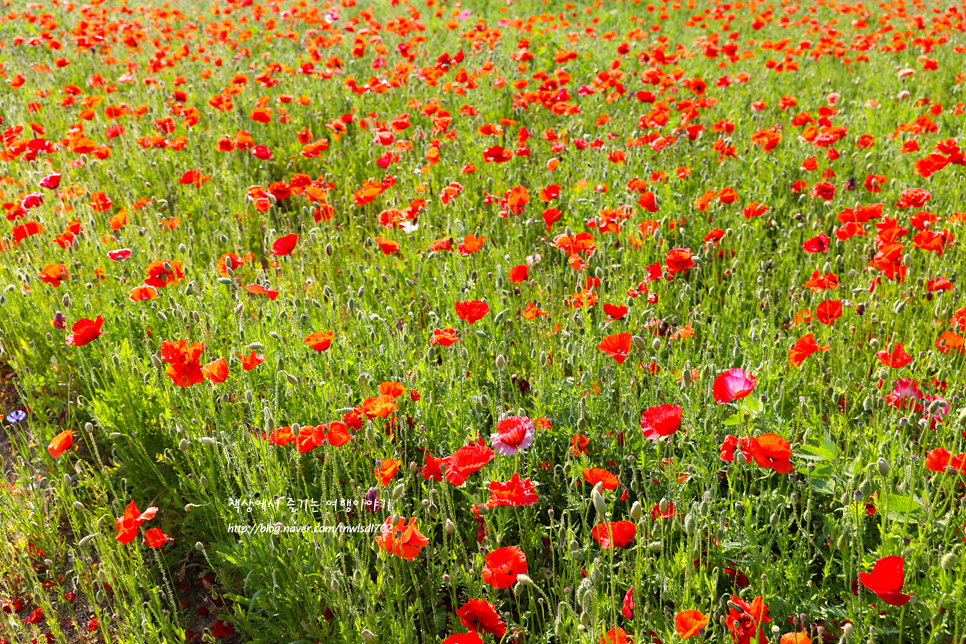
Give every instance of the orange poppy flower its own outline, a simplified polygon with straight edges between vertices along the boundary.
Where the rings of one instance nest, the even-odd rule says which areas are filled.
[[[709,623],[709,617],[697,610],[692,610],[678,612],[675,617],[675,630],[682,639],[687,639],[699,634]]]
[[[47,264],[37,277],[44,283],[54,287],[59,287],[62,281],[70,279],[64,264]]]
[[[247,357],[239,353],[237,357],[241,360],[244,371],[250,371],[266,360],[266,357],[261,354],[257,354],[253,349]]]
[[[382,460],[375,469],[375,474],[380,486],[387,486],[396,473],[401,462],[395,459],[390,458]]]
[[[603,483],[603,489],[612,490],[616,489],[618,485],[618,480],[616,476],[609,471],[599,468],[591,468],[583,470],[582,475],[585,480],[591,485],[595,485],[600,482]]]
[[[422,548],[429,544],[429,540],[419,532],[415,525],[415,517],[409,519],[408,524],[405,519],[401,518],[393,525],[391,516],[382,525],[381,534],[375,537],[377,544],[384,550],[406,560],[413,560],[418,556]]]
[[[52,439],[47,448],[48,452],[52,458],[57,459],[65,451],[73,445],[73,433],[72,429],[68,429],[59,433]]]
[[[377,397],[371,397],[364,400],[362,407],[362,411],[368,418],[386,418],[397,409],[395,397],[387,395],[381,395]]]
[[[313,333],[304,339],[304,342],[317,352],[325,351],[330,347],[332,339],[334,338],[334,333],[330,332],[320,332],[322,331]]]
[[[203,366],[202,371],[204,378],[214,383],[220,383],[225,381],[228,376],[228,368],[226,359],[223,357]]]

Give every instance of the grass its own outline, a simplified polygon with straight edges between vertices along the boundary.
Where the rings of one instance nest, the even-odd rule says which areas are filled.
[[[437,642],[468,631],[456,613],[477,598],[489,602],[508,629],[501,639],[479,626],[483,640],[619,642],[618,627],[636,642],[678,640],[675,616],[695,609],[710,620],[700,636],[716,643],[805,633],[812,641],[959,643],[966,632],[962,532],[963,362],[959,333],[963,174],[951,145],[941,147],[949,165],[926,177],[917,162],[963,129],[961,16],[938,4],[730,3],[396,3],[364,7],[349,0],[341,5],[202,3],[11,6],[0,25],[0,59],[7,84],[0,108],[4,135],[2,203],[11,222],[0,241],[0,358],[15,371],[21,416],[7,416],[9,485],[2,498],[4,600],[11,603],[0,637],[18,643],[50,633],[52,641],[179,642],[188,639],[253,642]],[[511,456],[498,454],[460,485],[427,477],[431,462],[489,435],[510,415],[535,420],[534,443]],[[391,517],[410,518],[427,541],[410,560],[379,547],[373,533],[331,527],[382,524]],[[591,531],[602,521],[584,473],[594,467],[616,476],[616,488],[598,489],[608,520],[637,526],[628,547],[604,550]],[[731,462],[721,458],[727,435],[788,440],[791,469],[760,467],[747,440]],[[523,550],[529,577],[500,589],[483,581],[484,555],[510,545]],[[904,606],[890,604],[857,579],[886,557],[902,557]],[[487,509],[491,483],[516,475],[533,481],[537,503]],[[680,430],[656,442],[642,436],[641,413],[662,404],[681,406]],[[755,376],[754,389],[728,402],[717,403],[715,381],[729,368]],[[862,235],[839,240],[849,208],[884,204]],[[64,343],[76,321],[101,317],[103,334],[80,347]],[[120,544],[117,523],[133,499],[138,512],[158,508]],[[789,348],[809,332],[826,349],[790,365]],[[218,146],[245,130],[272,158]],[[886,217],[908,230],[890,260],[873,260],[889,241]],[[278,524],[334,531],[239,534],[234,527]],[[620,363],[598,347],[605,336],[633,335]],[[456,302],[486,301],[489,313],[471,324],[457,316]],[[178,604],[192,587],[205,594],[204,622]],[[405,228],[380,225],[418,200],[426,205]],[[901,342],[911,361],[893,369],[876,356]],[[203,343],[201,355],[178,362],[167,342]],[[596,248],[572,253],[560,236],[588,232]],[[929,191],[929,202],[908,209],[896,206],[913,187]],[[837,274],[837,289],[807,289],[814,272]],[[199,367],[226,358],[226,380],[204,379]],[[300,437],[282,447],[262,436],[298,425]],[[694,265],[672,274],[671,249],[689,249]],[[841,301],[842,317],[820,324],[817,306]],[[392,406],[375,409],[381,383],[396,383]],[[315,351],[304,340],[314,332],[332,332],[329,348]],[[55,458],[46,446],[69,429],[73,444]],[[70,276],[55,286],[38,277],[52,263]],[[928,230],[949,232],[941,251],[925,249]],[[914,379],[921,398],[901,404],[902,379]],[[299,235],[291,254],[271,255],[276,239]],[[517,153],[504,163],[484,161],[492,145]],[[348,423],[349,443],[334,446],[333,421]],[[802,244],[824,233],[827,251],[807,254]],[[144,538],[150,528],[174,539],[153,549]],[[17,240],[15,229],[30,220],[44,232]],[[433,345],[434,331],[450,328],[460,341]],[[469,234],[486,239],[475,253],[459,253]],[[810,194],[822,180],[836,187],[831,200]],[[153,299],[131,300],[146,279],[155,286]],[[36,186],[55,170],[63,175],[56,190]],[[864,187],[869,174],[885,177],[877,194]],[[302,454],[307,435],[331,440]],[[463,188],[446,204],[440,194],[455,181]],[[753,201],[768,207],[759,217],[742,214]],[[818,146],[811,125],[837,140]],[[391,121],[406,112],[411,126],[394,131]],[[951,468],[929,468],[943,448]],[[322,138],[328,146],[315,157],[305,146]],[[772,621],[748,607],[760,596]],[[938,277],[948,278],[951,290],[926,289]],[[640,192],[651,191],[657,211],[648,212]],[[782,135],[767,152],[763,129]],[[519,265],[529,266],[526,280],[509,280]],[[132,251],[123,262],[107,257],[116,248]],[[376,141],[379,130],[394,132],[390,146]],[[553,184],[560,194],[546,202],[540,192]],[[619,321],[603,305],[628,307]],[[43,204],[17,208],[38,191]],[[35,607],[48,619],[25,624]],[[527,320],[528,304],[547,313]],[[363,198],[367,180],[381,189]],[[243,368],[252,352],[264,362]]]

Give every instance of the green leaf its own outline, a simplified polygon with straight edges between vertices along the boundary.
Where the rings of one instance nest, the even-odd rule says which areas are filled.
[[[920,508],[919,504],[913,497],[896,495],[888,495],[886,498],[887,515],[889,519],[907,521],[907,517],[910,523],[917,523],[916,516]]]
[[[742,412],[737,412],[726,418],[722,423],[722,425],[727,426],[733,426],[739,424],[741,421]]]

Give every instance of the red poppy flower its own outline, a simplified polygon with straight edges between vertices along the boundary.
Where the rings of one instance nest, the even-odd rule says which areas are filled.
[[[603,485],[603,489],[607,489],[612,490],[617,488],[618,484],[618,480],[616,476],[610,472],[606,470],[598,468],[590,468],[582,471],[582,476],[589,484],[594,485],[602,481]]]
[[[829,250],[829,237],[823,233],[804,242],[802,247],[805,252],[809,254],[824,253]]]
[[[483,153],[484,162],[504,163],[510,161],[514,156],[512,152],[503,148],[500,146],[493,146],[486,149]]]
[[[327,350],[330,346],[331,342],[334,337],[334,333],[330,332],[315,332],[305,338],[304,342],[310,346],[314,350],[319,352]]]
[[[184,339],[176,342],[168,341],[163,341],[160,350],[160,356],[162,361],[168,364],[165,371],[174,384],[181,387],[186,387],[203,382],[205,378],[199,360],[206,345],[195,342],[189,346]]]
[[[375,541],[382,549],[406,560],[413,560],[418,556],[422,548],[429,543],[429,539],[419,532],[415,525],[415,517],[409,519],[408,524],[404,518],[399,518],[395,524],[391,523],[392,517],[388,517],[382,525],[381,534],[375,537]]]
[[[261,160],[269,160],[273,158],[273,155],[269,148],[263,145],[255,145],[251,150],[251,154],[257,158]]]
[[[248,292],[255,295],[266,295],[272,302],[279,296],[280,292],[266,288],[256,284],[250,284],[244,289]]]
[[[816,315],[819,322],[823,324],[830,325],[842,315],[843,306],[841,301],[835,300],[831,301],[822,301],[816,308]]]
[[[759,644],[763,644],[767,641],[764,631],[760,624],[772,621],[767,615],[767,607],[760,596],[756,597],[750,604],[735,595],[731,595],[731,602],[735,607],[729,606],[729,614],[726,619],[728,627],[732,634],[734,644],[750,644],[757,631]]]
[[[529,279],[529,266],[524,264],[522,265],[517,265],[510,269],[508,276],[509,280],[514,283],[523,283]]]
[[[261,354],[257,354],[254,349],[247,357],[239,353],[237,357],[241,360],[244,371],[250,371],[266,360],[266,357]]]
[[[631,638],[621,627],[615,627],[606,632],[598,644],[631,644]]]
[[[235,633],[231,624],[223,622],[218,618],[212,628],[212,637],[219,638],[227,637]]]
[[[52,439],[47,448],[48,452],[52,458],[57,459],[61,454],[72,446],[73,442],[73,432],[71,428],[59,433]]]
[[[153,299],[159,295],[157,289],[151,286],[138,286],[131,290],[129,296],[129,300],[136,303]]]
[[[746,373],[743,369],[731,368],[717,376],[713,384],[713,398],[719,404],[729,403],[735,400],[743,398],[750,394],[756,385],[756,377]]]
[[[295,438],[295,437],[290,426],[282,426],[267,434],[267,440],[269,445],[278,446],[288,446]]]
[[[604,337],[598,347],[602,351],[616,360],[618,364],[623,364],[630,352],[632,336],[630,333],[620,333]]]
[[[457,316],[468,323],[473,324],[484,317],[489,311],[489,307],[485,302],[475,300],[463,302],[455,301],[454,306]]]
[[[474,631],[488,633],[499,639],[505,635],[507,629],[505,623],[500,618],[492,604],[482,599],[471,599],[460,608],[456,610],[456,614],[464,626]]]
[[[676,248],[668,251],[665,260],[665,264],[667,272],[672,275],[690,269],[695,265],[692,259],[691,249],[686,248]]]
[[[624,600],[621,604],[621,615],[623,615],[626,620],[634,620],[634,610],[635,606],[634,601],[634,587],[632,585],[624,595]]]
[[[890,354],[888,350],[884,350],[876,353],[876,357],[884,366],[895,369],[898,369],[908,364],[912,361],[912,357],[903,350],[903,343],[897,343]]]
[[[440,345],[445,346],[449,346],[456,342],[460,342],[461,340],[457,335],[457,330],[450,328],[445,329],[434,329],[430,342],[431,346]]]
[[[142,513],[138,511],[133,499],[126,508],[122,517],[116,519],[117,536],[116,540],[123,544],[130,543],[135,537],[137,533],[137,528],[144,522],[153,518],[159,509],[153,506],[148,508]]]
[[[163,288],[169,285],[175,285],[186,276],[183,272],[181,263],[176,261],[155,261],[150,264],[146,270],[147,278],[143,281],[146,285],[158,288]]]
[[[642,412],[640,423],[644,438],[653,441],[674,434],[680,429],[682,412],[682,406],[674,404],[664,404],[648,408]]]
[[[490,508],[501,506],[512,507],[519,507],[531,505],[538,502],[538,496],[530,477],[520,480],[519,473],[515,473],[507,482],[491,481],[489,486],[490,496],[486,504]]]
[[[591,531],[592,536],[599,544],[603,550],[609,550],[615,547],[625,548],[634,540],[636,533],[636,525],[630,521],[619,521],[598,524]]]
[[[169,541],[174,541],[171,537],[165,534],[162,529],[158,528],[147,529],[145,533],[145,541],[148,546],[152,548],[160,548]]]
[[[449,637],[442,640],[441,644],[484,644],[482,639],[475,631],[471,630],[465,633],[452,635]]]
[[[85,318],[79,319],[72,327],[72,333],[65,338],[65,344],[78,347],[86,345],[96,339],[104,333],[101,330],[104,321],[99,314],[96,319],[92,320]]]
[[[483,581],[497,589],[507,588],[515,584],[518,574],[526,574],[528,569],[525,553],[518,547],[512,546],[495,549],[484,557],[484,566],[482,570]]]
[[[203,366],[202,371],[204,378],[214,383],[220,383],[225,381],[228,376],[228,368],[226,359],[222,357]]]
[[[603,307],[605,314],[608,315],[611,321],[615,321],[623,319],[628,314],[628,308],[624,305],[614,305],[605,303]]]
[[[679,612],[675,616],[675,629],[678,635],[684,640],[699,634],[709,624],[709,617],[697,610],[693,609]]]
[[[61,178],[61,173],[54,172],[44,177],[39,183],[39,187],[53,190],[59,186]]]
[[[395,475],[401,462],[395,459],[389,458],[381,461],[375,468],[375,474],[381,486],[385,486],[389,484],[390,481]]]
[[[479,470],[494,458],[494,451],[487,446],[476,443],[468,446],[461,447],[445,459],[446,465],[445,477],[450,484],[457,486],[463,485],[469,475]]]
[[[589,438],[583,434],[578,433],[572,437],[571,441],[572,445],[570,452],[576,457],[579,457],[587,454],[587,447],[589,444]]]
[[[922,208],[931,198],[931,194],[926,190],[919,188],[913,188],[904,191],[897,202],[896,207],[901,209],[914,208]]]
[[[293,251],[298,241],[298,235],[290,234],[275,240],[270,254],[280,256],[287,256]]]
[[[904,581],[904,558],[900,556],[891,556],[877,560],[871,573],[859,573],[859,580],[862,585],[874,593],[887,604],[894,606],[903,606],[911,599],[911,595],[901,593]]]
[[[818,351],[829,351],[829,346],[819,346],[816,341],[813,334],[810,333],[797,340],[792,348],[788,351],[789,357],[789,364],[796,367],[801,365],[807,357]]]
[[[790,461],[792,454],[789,442],[774,433],[768,433],[749,439],[748,445],[750,454],[757,464],[764,468],[773,470],[778,473],[785,474],[791,472],[793,468]]]
[[[445,462],[445,458],[434,457],[428,453],[424,455],[425,464],[424,468],[420,468],[420,472],[424,480],[433,480],[439,482],[443,480],[443,472],[440,466]]]

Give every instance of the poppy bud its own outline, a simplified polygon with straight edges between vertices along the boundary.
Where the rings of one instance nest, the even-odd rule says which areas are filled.
[[[65,293],[62,299],[62,304],[64,308],[69,308],[71,304],[71,300],[69,294]]]
[[[73,505],[75,509],[80,510],[84,510],[85,507],[83,503],[79,501],[75,501]]]
[[[399,483],[392,491],[392,498],[397,501],[403,494],[405,490],[405,483]]]
[[[499,369],[503,369],[506,365],[506,361],[505,357],[501,354],[496,357],[496,367]]]
[[[577,540],[572,540],[569,544],[569,548],[572,554],[575,555],[579,553],[581,548]]]
[[[958,556],[954,553],[946,553],[941,559],[940,563],[940,567],[944,570],[956,570],[958,562]]]
[[[635,501],[631,508],[630,513],[630,518],[635,522],[639,521],[642,515],[643,509],[639,501]]]
[[[371,631],[367,629],[363,629],[360,634],[363,640],[369,644],[371,644],[377,641],[376,635]]]
[[[890,472],[890,465],[885,459],[880,457],[877,462],[877,467],[879,474],[883,477],[888,477]]]
[[[660,338],[654,338],[652,341],[651,346],[653,351],[659,351],[662,345]]]
[[[188,503],[184,508],[185,512],[190,512],[194,509],[201,506],[194,504]]]
[[[86,536],[79,540],[78,545],[82,547],[86,545],[89,542],[98,536],[100,536],[97,534],[93,534]]]
[[[329,585],[331,590],[336,593],[340,592],[341,588],[341,586],[338,580],[334,578],[333,578],[330,583]]]
[[[201,437],[200,439],[199,437],[199,441],[202,445],[209,446],[213,445],[216,443],[215,442],[212,438],[208,437]]]
[[[585,417],[582,415],[578,418],[577,425],[578,429],[582,431],[586,429],[587,425],[587,421]]]
[[[636,335],[632,337],[632,344],[635,348],[639,350],[643,350],[646,348],[646,344],[643,338]]]
[[[743,453],[739,452],[735,457],[735,461],[739,463],[741,465],[743,465],[747,463],[747,459]]]
[[[607,506],[605,501],[600,493],[595,490],[592,493],[592,500],[595,508],[601,520],[606,521],[607,513]]]
[[[662,549],[662,541],[654,541],[649,544],[649,548],[652,553],[660,553]]]
[[[689,534],[693,534],[696,528],[696,519],[691,514],[687,514],[685,518],[685,531]]]
[[[520,573],[522,574],[518,574],[516,579],[518,583],[522,585],[531,587],[535,585],[532,579],[528,575]]]
[[[452,534],[456,531],[456,527],[454,523],[449,519],[447,519],[445,523],[445,529],[448,534]]]

